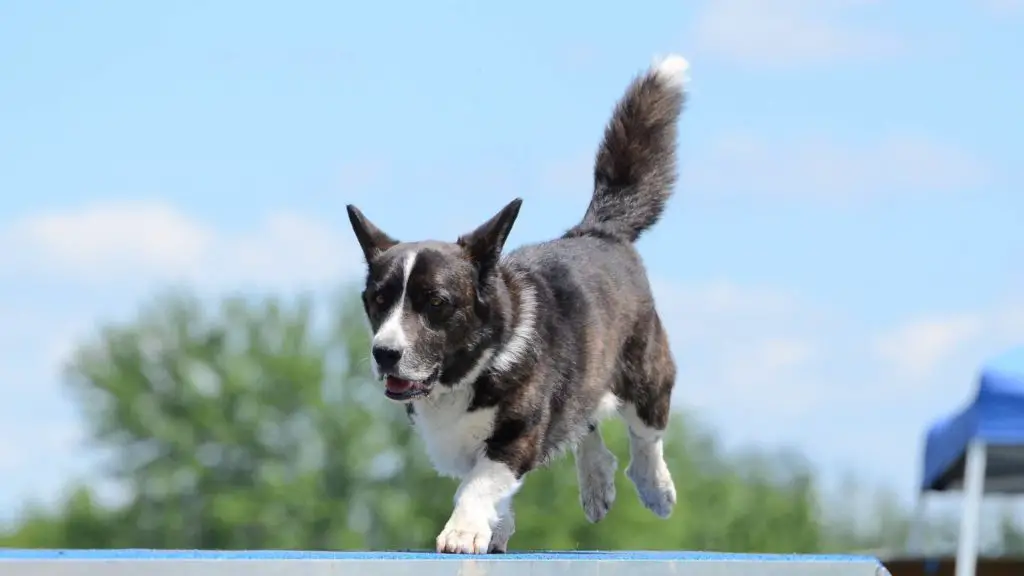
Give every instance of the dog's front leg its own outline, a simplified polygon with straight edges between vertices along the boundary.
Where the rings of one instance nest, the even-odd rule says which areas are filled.
[[[506,464],[481,456],[471,471],[463,480],[456,493],[453,513],[436,541],[437,552],[448,553],[480,554],[487,553],[495,530],[503,517],[510,517],[511,499],[521,485],[521,479]]]
[[[508,549],[508,543],[515,531],[515,520],[511,505],[511,501],[509,501],[505,511],[501,517],[497,526],[493,530],[489,549],[489,553],[502,554],[506,553]]]

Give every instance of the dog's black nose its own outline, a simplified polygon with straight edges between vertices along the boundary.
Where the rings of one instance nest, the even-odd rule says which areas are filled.
[[[380,371],[391,371],[396,367],[402,356],[402,352],[394,349],[381,347],[372,347],[372,355],[377,364]]]

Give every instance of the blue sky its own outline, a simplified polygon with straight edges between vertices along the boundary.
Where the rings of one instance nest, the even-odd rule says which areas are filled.
[[[128,316],[142,299],[166,282],[185,280],[206,291],[319,289],[357,275],[360,264],[343,209],[351,201],[398,238],[456,237],[517,196],[526,199],[509,245],[547,238],[576,223],[590,194],[591,158],[610,110],[629,80],[659,54],[679,51],[691,61],[691,101],[681,125],[680,186],[661,225],[641,242],[681,369],[676,400],[716,426],[728,443],[800,447],[832,478],[850,471],[912,497],[924,424],[969,397],[977,362],[1024,338],[1024,169],[1019,160],[1024,141],[1024,78],[1015,72],[1024,49],[1024,4],[1014,0],[919,5],[865,0],[733,0],[561,3],[400,3],[156,2],[43,0],[0,4],[0,382],[0,516],[9,515],[24,497],[51,499],[88,461],[76,412],[60,386],[59,361],[100,320]]]

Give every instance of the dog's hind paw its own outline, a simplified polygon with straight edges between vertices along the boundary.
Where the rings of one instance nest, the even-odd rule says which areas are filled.
[[[627,468],[626,473],[633,483],[644,506],[662,518],[668,518],[672,513],[676,500],[676,491],[671,474],[664,462],[660,460],[656,463],[652,462],[646,462],[642,464],[632,461]]]
[[[615,500],[615,491],[614,482],[604,488],[591,488],[586,490],[581,496],[581,503],[585,513],[586,518],[592,523],[596,523],[602,520],[606,516]]]
[[[615,475],[618,468],[617,460],[612,453],[602,446],[602,450],[596,450],[582,454],[582,461],[578,463],[580,498],[586,517],[590,522],[595,523],[603,519],[609,511],[616,498]]]

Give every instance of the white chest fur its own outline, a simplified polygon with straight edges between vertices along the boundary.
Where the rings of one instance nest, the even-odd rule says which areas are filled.
[[[436,470],[441,474],[462,479],[468,474],[477,460],[484,452],[484,443],[493,431],[496,409],[490,408],[466,412],[472,395],[468,390],[460,390],[438,395],[428,400],[416,403],[413,419],[417,432],[424,442],[427,453]]]

